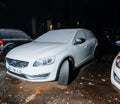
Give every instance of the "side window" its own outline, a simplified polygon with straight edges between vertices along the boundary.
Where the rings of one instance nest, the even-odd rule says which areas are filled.
[[[11,37],[17,39],[17,38],[21,39],[19,38],[24,38],[24,39],[29,37],[24,33],[22,32],[11,32]]]
[[[10,32],[10,35],[12,39],[17,38],[16,33],[14,32]]]
[[[29,37],[25,34],[27,33],[22,32],[18,32],[18,34],[17,32],[18,38],[27,38]]]
[[[0,38],[6,39],[10,39],[10,34],[9,36],[8,32],[2,31],[0,33]]]
[[[91,31],[85,30],[83,31],[87,39],[91,38],[92,36],[93,38],[93,33]]]
[[[84,42],[86,39],[86,37],[83,31],[81,30],[77,32],[74,38],[73,44],[78,44],[76,42],[80,43],[78,42]]]
[[[76,34],[74,39],[76,39],[81,38],[86,39],[86,37],[83,31],[81,30],[82,31],[78,31]]]

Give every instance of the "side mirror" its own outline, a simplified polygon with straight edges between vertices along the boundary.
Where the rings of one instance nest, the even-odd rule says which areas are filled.
[[[120,40],[119,40],[115,42],[115,46],[116,45],[120,47]]]
[[[74,45],[79,44],[83,44],[81,43],[85,42],[85,39],[81,38],[77,38],[76,40],[75,38],[75,42]]]

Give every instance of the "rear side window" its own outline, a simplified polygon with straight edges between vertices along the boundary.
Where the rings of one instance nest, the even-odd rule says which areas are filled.
[[[87,39],[91,38],[95,37],[94,36],[93,32],[88,30],[85,30],[83,31],[87,38]]]
[[[75,40],[77,38],[81,38],[86,39],[86,37],[83,31],[81,30],[77,32],[75,36]]]
[[[11,32],[11,38],[28,38],[27,34],[23,32],[19,31],[21,32]]]
[[[10,35],[9,32],[4,31],[0,31],[0,38],[3,39],[10,39]]]

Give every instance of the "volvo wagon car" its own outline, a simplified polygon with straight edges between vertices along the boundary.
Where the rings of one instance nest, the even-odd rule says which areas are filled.
[[[45,33],[36,39],[31,42],[17,47],[13,49],[7,54],[6,59],[6,63],[7,73],[12,76],[19,79],[27,81],[36,82],[40,82],[53,81],[57,80],[58,84],[63,85],[67,85],[69,81],[71,71],[84,64],[94,58],[95,58],[97,51],[98,42],[92,31],[83,28],[79,28],[77,29],[62,29],[49,31]]]

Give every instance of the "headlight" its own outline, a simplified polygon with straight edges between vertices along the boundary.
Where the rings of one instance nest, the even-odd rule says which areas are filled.
[[[48,57],[50,58],[39,59],[34,62],[33,66],[36,67],[42,65],[49,65],[54,63],[55,58],[53,57]]]
[[[118,56],[116,60],[116,65],[119,69],[120,67],[120,56]]]

